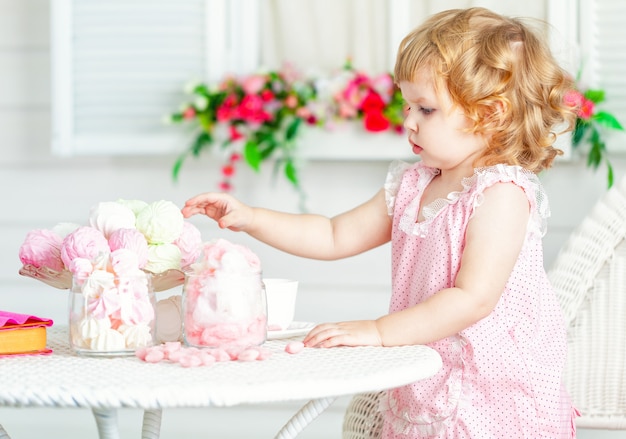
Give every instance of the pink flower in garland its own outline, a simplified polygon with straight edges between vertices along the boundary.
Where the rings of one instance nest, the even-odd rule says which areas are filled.
[[[251,75],[243,79],[241,86],[244,92],[248,95],[255,95],[261,92],[262,89],[264,88],[268,78],[264,75]]]
[[[198,156],[200,152],[216,144],[238,154],[254,170],[259,172],[262,161],[276,158],[286,178],[299,189],[299,182],[297,164],[297,140],[303,125],[331,128],[337,120],[360,120],[364,129],[369,132],[391,131],[403,133],[402,97],[389,72],[373,77],[355,70],[348,62],[337,74],[327,78],[304,78],[290,66],[277,70],[242,77],[228,76],[215,89],[199,83],[193,90],[194,98],[187,108],[193,108],[194,113],[181,111],[172,115],[171,121],[196,123],[200,129],[193,143],[178,159],[173,168],[173,176],[176,180],[183,161],[190,156]],[[235,159],[227,160],[221,172],[220,190],[232,191],[231,179],[235,173]],[[195,106],[197,102],[206,102],[206,105]]]
[[[261,123],[272,120],[272,115],[264,110],[262,99],[257,95],[246,95],[242,100],[237,110],[237,118],[250,123]]]

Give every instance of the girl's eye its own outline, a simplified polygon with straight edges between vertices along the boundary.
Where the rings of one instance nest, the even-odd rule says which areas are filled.
[[[434,109],[430,108],[421,107],[421,105],[418,109],[418,111],[422,112],[425,115],[429,115],[433,113],[434,111]]]

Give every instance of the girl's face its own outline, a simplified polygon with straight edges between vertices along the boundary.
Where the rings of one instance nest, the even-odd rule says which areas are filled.
[[[401,81],[399,85],[408,109],[404,124],[408,134],[408,139],[415,154],[420,155],[422,162],[427,166],[440,169],[442,171],[459,171],[468,176],[472,174],[474,168],[473,163],[486,147],[486,143],[483,136],[469,133],[464,130],[470,126],[470,122],[459,107],[455,107],[447,90],[441,90],[437,94],[430,74],[425,74],[422,70],[413,82]]]

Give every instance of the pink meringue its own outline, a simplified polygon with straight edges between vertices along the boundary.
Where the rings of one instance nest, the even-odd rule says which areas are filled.
[[[103,254],[108,254],[110,250],[107,240],[102,232],[92,227],[86,226],[82,226],[67,235],[63,241],[61,247],[61,258],[66,267],[69,267],[73,259],[79,257],[85,258],[90,260],[94,260],[99,256]]]
[[[181,263],[180,261],[181,268],[185,268],[196,261],[200,254],[202,249],[202,236],[200,231],[196,226],[189,222],[185,221],[183,224],[182,234],[172,243],[180,249],[181,253]]]
[[[61,255],[62,238],[56,233],[50,230],[44,229],[34,229],[27,233],[24,241],[19,250],[19,258],[24,265],[30,264],[38,268],[45,267],[58,271],[62,271],[65,267]]]
[[[131,250],[137,255],[139,269],[145,267],[148,260],[148,244],[144,235],[138,230],[134,228],[127,229],[125,228],[121,228],[111,233],[108,240],[109,248],[113,251],[124,248]]]

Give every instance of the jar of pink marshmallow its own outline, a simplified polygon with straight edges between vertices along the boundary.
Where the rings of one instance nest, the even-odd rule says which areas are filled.
[[[96,267],[87,273],[74,273],[69,299],[70,346],[80,355],[97,356],[112,356],[133,355],[137,349],[155,345],[155,318],[156,300],[150,275],[140,270],[136,270],[119,274]]]
[[[185,343],[189,346],[219,348],[231,346],[244,347],[260,345],[265,342],[267,334],[267,309],[264,285],[260,270],[245,273],[216,272],[187,275],[183,289],[183,334]]]

